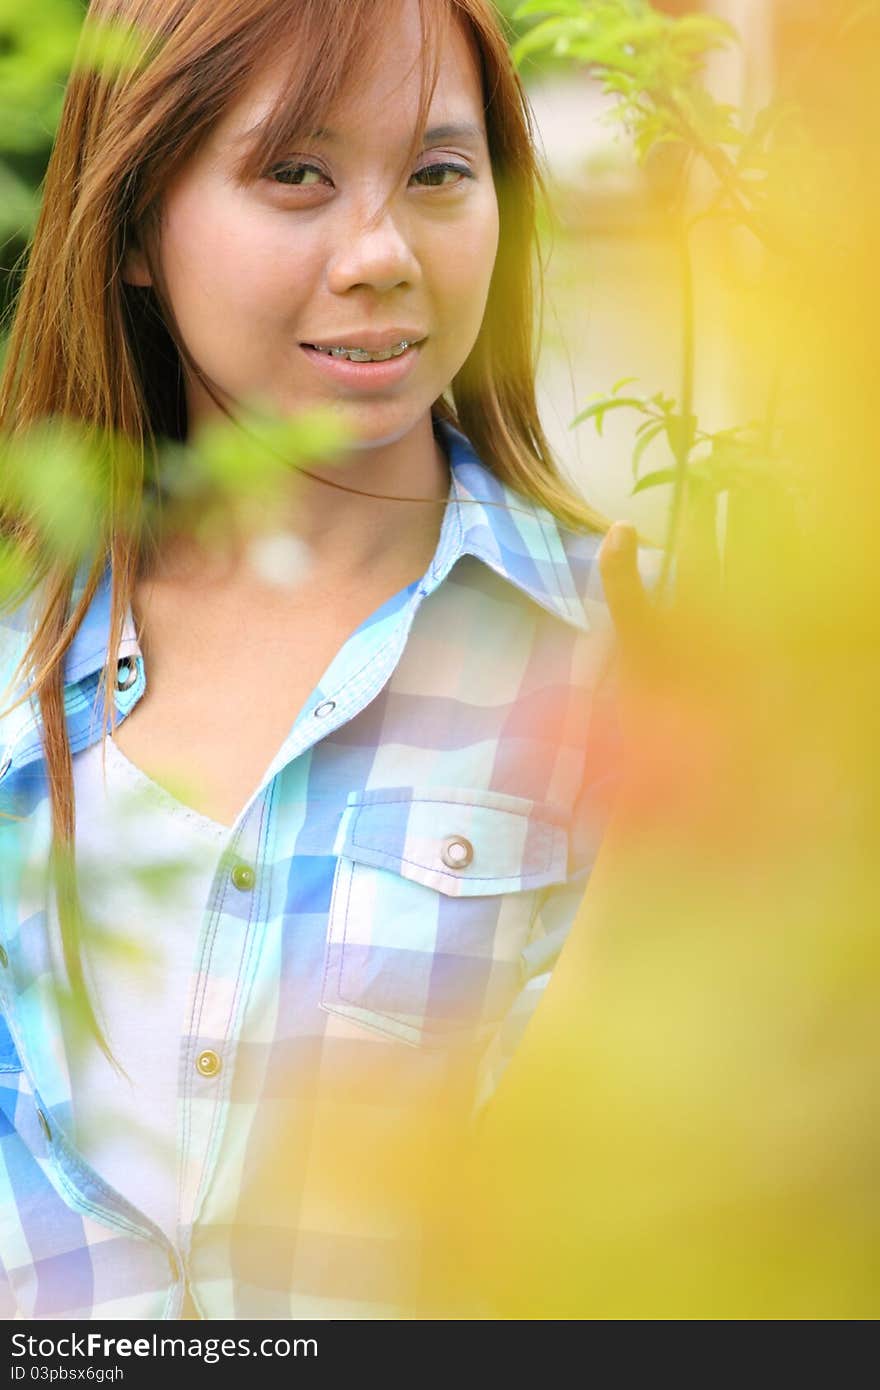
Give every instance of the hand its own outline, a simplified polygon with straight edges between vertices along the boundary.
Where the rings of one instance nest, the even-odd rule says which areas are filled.
[[[752,705],[717,597],[717,577],[714,566],[688,554],[678,566],[671,598],[659,600],[645,587],[638,569],[638,536],[630,522],[614,522],[603,541],[597,556],[605,594],[617,636],[617,676],[615,698],[624,742],[621,795],[617,801],[618,819],[670,826],[677,822],[691,836],[708,827],[708,807],[719,802],[718,787],[731,785],[731,753]]]
[[[615,700],[623,738],[622,781],[616,807],[619,819],[653,820],[673,816],[686,787],[697,788],[703,779],[693,773],[714,763],[706,744],[715,742],[705,720],[712,717],[701,695],[700,666],[712,649],[711,630],[698,635],[682,606],[682,585],[676,584],[673,601],[660,602],[644,585],[638,566],[638,535],[633,523],[617,521],[611,526],[599,550],[598,561],[606,598],[617,636]]]
[[[610,528],[603,541],[598,554],[598,561],[606,597],[617,634],[624,664],[631,671],[640,668],[648,653],[654,630],[652,619],[652,605],[638,570],[638,539],[636,529],[630,522],[617,521]]]

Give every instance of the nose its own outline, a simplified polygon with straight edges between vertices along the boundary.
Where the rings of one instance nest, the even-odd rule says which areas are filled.
[[[340,220],[338,228],[327,234],[330,238],[326,272],[328,288],[335,293],[343,293],[358,285],[367,285],[377,291],[387,291],[398,286],[416,283],[420,277],[419,261],[405,229],[404,220],[395,216],[394,209],[387,208],[372,216],[357,214]]]

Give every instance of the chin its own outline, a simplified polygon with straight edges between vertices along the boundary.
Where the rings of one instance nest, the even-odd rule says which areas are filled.
[[[320,401],[311,406],[327,405],[339,415],[352,432],[350,447],[353,451],[382,448],[397,443],[420,425],[424,419],[430,415],[430,403],[418,409],[400,402],[338,401],[329,402]]]

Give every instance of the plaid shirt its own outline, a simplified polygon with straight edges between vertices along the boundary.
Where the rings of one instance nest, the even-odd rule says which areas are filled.
[[[450,463],[451,486],[436,553],[424,576],[380,606],[346,641],[310,697],[235,826],[205,905],[179,1047],[179,1227],[175,1243],[86,1163],[71,1141],[73,1109],[56,988],[48,970],[46,869],[50,816],[38,716],[29,702],[0,721],[0,1191],[0,1311],[9,1318],[178,1319],[187,1290],[203,1318],[392,1318],[410,1315],[419,1278],[418,1220],[400,1217],[380,1185],[336,1199],[319,1130],[326,1087],[348,1096],[348,1112],[337,1106],[336,1142],[365,1157],[414,1110],[447,1101],[452,1075],[468,1077],[463,1115],[473,1117],[488,1100],[544,985],[576,912],[599,841],[617,761],[613,719],[602,716],[613,633],[595,562],[600,536],[565,531],[548,512],[499,483],[458,430],[434,421]],[[107,650],[110,592],[108,571],[65,660],[65,706],[73,754],[101,738],[97,681]],[[146,676],[129,609],[114,700],[122,720],[144,694]],[[28,631],[24,604],[0,625],[0,688],[8,684]]]

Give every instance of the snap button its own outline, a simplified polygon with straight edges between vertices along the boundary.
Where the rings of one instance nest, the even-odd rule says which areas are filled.
[[[441,857],[444,864],[450,869],[461,869],[466,867],[473,861],[474,851],[471,842],[462,836],[452,836],[444,841],[441,851]]]
[[[242,891],[247,891],[253,888],[255,881],[255,872],[251,866],[244,864],[238,864],[232,869],[231,876],[232,881],[235,887]]]
[[[124,691],[131,687],[135,682],[137,678],[137,670],[136,665],[133,659],[123,658],[117,664],[117,689]]]
[[[203,1076],[208,1077],[212,1077],[218,1074],[222,1064],[219,1055],[211,1049],[207,1049],[199,1054],[195,1063],[197,1071]]]
[[[315,718],[324,718],[333,712],[337,706],[334,700],[327,700],[318,705],[314,711]]]
[[[39,1123],[47,1142],[51,1142],[51,1130],[47,1119],[44,1113],[41,1109],[37,1109],[37,1115]]]
[[[8,956],[4,947],[0,944],[0,965],[5,969],[8,965]]]

